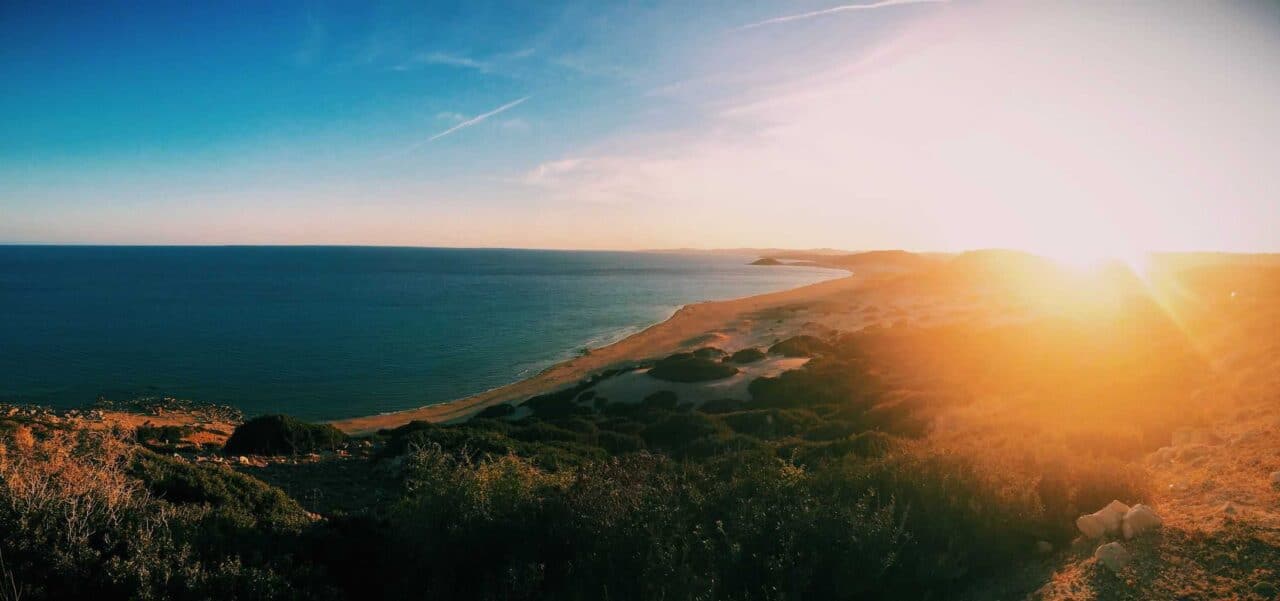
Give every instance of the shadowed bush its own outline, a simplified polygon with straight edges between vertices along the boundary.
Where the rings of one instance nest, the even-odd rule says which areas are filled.
[[[728,362],[739,364],[747,364],[756,362],[764,359],[768,356],[764,352],[756,348],[747,348],[737,351],[725,359]]]
[[[660,360],[647,372],[649,376],[665,381],[687,383],[717,380],[729,377],[738,373],[738,368],[709,359],[697,357],[688,353],[678,353]]]
[[[786,357],[812,357],[831,351],[831,345],[816,337],[808,335],[798,335],[779,342],[769,348],[769,354],[780,355]]]
[[[515,407],[508,403],[503,403],[491,406],[486,408],[477,414],[476,417],[494,419],[508,417],[515,413]]]
[[[285,415],[265,415],[250,420],[237,427],[224,445],[224,453],[231,455],[288,455],[335,449],[348,438],[345,434],[330,424],[310,424]]]

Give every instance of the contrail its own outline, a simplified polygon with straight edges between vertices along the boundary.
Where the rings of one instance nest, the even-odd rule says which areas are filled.
[[[506,111],[524,102],[530,98],[528,95],[501,106],[493,110],[462,122],[430,137],[424,142],[430,142],[460,130],[482,122],[488,118]]]
[[[531,96],[525,96],[501,106],[495,109],[459,123],[424,140],[412,145],[400,154],[406,154],[426,144],[465,128],[478,124],[495,115],[499,114],[517,106],[529,99]]]
[[[869,4],[859,4],[843,5],[815,11],[773,18],[742,26],[735,30],[745,30],[770,25],[811,18],[844,12],[876,9],[901,5],[931,3],[944,3],[950,0],[884,0],[880,2]]]

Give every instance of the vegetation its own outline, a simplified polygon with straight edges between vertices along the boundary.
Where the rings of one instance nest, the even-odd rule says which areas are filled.
[[[874,328],[829,339],[789,338],[776,353],[813,353],[803,368],[750,383],[750,399],[712,401],[693,411],[668,390],[636,403],[604,403],[583,384],[528,400],[529,416],[516,420],[509,404],[455,426],[416,422],[381,432],[370,440],[378,453],[362,468],[387,473],[386,490],[357,510],[317,517],[305,496],[291,497],[273,485],[227,467],[198,465],[147,451],[117,433],[0,422],[0,583],[11,578],[24,599],[151,598],[785,599],[882,599],[953,598],[969,586],[1027,563],[1038,541],[1062,545],[1073,536],[1073,518],[1114,498],[1139,503],[1148,497],[1149,482],[1132,460],[1168,441],[1169,433],[1196,416],[1187,394],[1206,371],[1192,351],[1142,308],[1131,308],[1100,330],[1052,319],[988,327]],[[228,440],[225,452],[293,454],[333,448],[344,440],[330,428],[270,415],[244,423]],[[687,353],[659,361],[654,370],[693,382],[737,368]],[[970,414],[985,416],[978,426],[961,421]],[[160,429],[147,437],[163,440],[173,433]]]
[[[224,452],[229,455],[246,455],[250,454],[269,455],[308,453],[323,450],[332,450],[346,440],[346,435],[333,426],[325,424],[309,424],[285,415],[266,415],[249,420],[237,427],[225,444]]]
[[[747,364],[756,362],[765,359],[767,355],[762,351],[756,348],[752,347],[738,350],[724,360],[738,364]]]
[[[823,353],[829,350],[829,345],[824,341],[816,337],[807,335],[798,335],[774,344],[769,350],[769,354],[781,355],[787,357],[812,357]]]
[[[660,360],[648,371],[649,376],[665,381],[687,383],[717,380],[729,377],[739,373],[737,368],[709,358],[696,356],[690,353],[677,353]]]

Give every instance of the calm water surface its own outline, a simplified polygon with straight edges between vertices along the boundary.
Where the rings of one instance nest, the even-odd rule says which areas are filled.
[[[606,344],[668,317],[681,304],[765,293],[841,276],[843,272],[812,268],[747,266],[752,258],[640,253],[330,247],[41,247],[0,246],[0,400],[79,407],[101,394],[114,398],[161,394],[237,405],[248,413],[285,412],[309,419],[330,419],[410,408],[455,399],[511,382],[570,357],[583,347]]]

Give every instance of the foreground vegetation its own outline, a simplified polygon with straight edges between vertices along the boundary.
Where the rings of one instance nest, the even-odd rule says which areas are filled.
[[[1073,519],[1113,499],[1146,501],[1150,487],[1137,459],[1167,442],[1172,431],[1198,419],[1191,395],[1207,375],[1204,363],[1156,307],[1135,301],[1084,323],[1065,317],[996,325],[876,328],[826,339],[807,337],[781,342],[771,353],[814,357],[801,369],[751,382],[750,397],[687,405],[664,393],[632,405],[594,397],[588,383],[526,402],[527,416],[506,405],[458,426],[415,422],[370,438],[370,456],[242,471],[151,452],[134,433],[0,419],[0,599],[151,598],[796,599],[949,598],[1033,558],[1038,545],[1064,546],[1073,536]],[[276,416],[246,421],[228,440],[226,453],[303,456],[352,444],[333,429]],[[351,461],[382,477],[377,500],[336,504],[343,482],[320,489],[291,477]],[[701,374],[725,362],[689,354],[669,363],[678,374]],[[151,446],[164,434],[148,430],[141,438]]]

